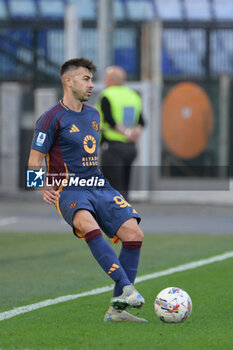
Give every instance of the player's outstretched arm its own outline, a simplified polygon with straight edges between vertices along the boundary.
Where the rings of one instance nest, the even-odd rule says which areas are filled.
[[[41,168],[44,157],[45,159],[45,154],[36,150],[34,150],[32,149],[29,156],[28,167],[28,169],[37,170],[38,170]],[[43,198],[45,202],[49,204],[53,204],[59,199],[60,195],[54,189],[50,188],[49,189],[45,187],[42,190],[43,194]]]

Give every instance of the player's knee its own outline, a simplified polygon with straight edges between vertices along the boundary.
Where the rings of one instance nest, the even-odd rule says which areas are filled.
[[[117,235],[123,242],[126,241],[143,241],[144,235],[142,231],[138,225],[136,219],[131,219],[124,223],[119,230],[118,229]]]
[[[139,227],[138,225],[136,232],[135,233],[135,239],[133,240],[138,241],[143,241],[144,235],[142,231]]]
[[[73,221],[73,225],[75,229],[76,229],[84,235],[89,232],[99,228],[98,224],[97,223],[91,214],[91,213],[86,210],[79,210],[74,214]]]
[[[144,235],[142,231],[139,227],[138,225],[136,228],[129,229],[126,233],[124,239],[124,241],[143,241]]]

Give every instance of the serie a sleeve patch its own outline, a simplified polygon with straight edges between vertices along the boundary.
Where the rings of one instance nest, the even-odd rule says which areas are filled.
[[[46,134],[42,132],[39,132],[36,142],[36,145],[40,147],[42,147],[46,138]]]

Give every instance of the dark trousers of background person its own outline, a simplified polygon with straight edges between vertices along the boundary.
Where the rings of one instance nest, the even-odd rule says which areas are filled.
[[[101,148],[101,170],[103,174],[108,180],[111,186],[118,190],[127,200],[129,190],[131,169],[132,164],[135,158],[136,158],[137,152],[135,143],[126,143],[115,141],[109,142],[104,142]]]

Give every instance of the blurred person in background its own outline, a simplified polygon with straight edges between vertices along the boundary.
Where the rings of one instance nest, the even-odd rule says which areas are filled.
[[[124,69],[118,66],[111,66],[106,69],[105,78],[105,83],[106,87],[102,92],[99,98],[97,105],[101,118],[101,170],[112,186],[116,189],[127,199],[129,190],[131,169],[133,162],[137,155],[136,142],[141,134],[144,123],[142,112],[142,104],[140,96],[134,91],[124,85],[126,78],[126,73]]]

